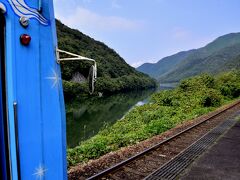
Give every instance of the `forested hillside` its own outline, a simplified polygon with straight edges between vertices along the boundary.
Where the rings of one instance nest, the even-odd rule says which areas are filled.
[[[234,58],[229,61],[227,61],[221,69],[218,70],[220,71],[224,71],[225,67],[228,67],[230,69],[240,69],[240,55],[238,55],[238,56]]]
[[[208,56],[202,58],[198,58],[198,57],[185,60],[167,73],[159,77],[158,80],[164,82],[174,82],[179,81],[182,79],[193,76],[203,73],[217,74],[222,72],[224,71],[228,71],[234,68],[233,66],[228,65],[228,62],[229,63],[239,55],[240,55],[240,44],[237,44],[232,46],[224,48]]]
[[[156,63],[146,63],[136,69],[139,70],[141,72],[148,74],[152,77],[157,78],[161,75],[169,71],[169,69],[175,68],[173,67],[183,60],[187,57],[192,53],[194,52],[194,50],[190,50],[190,51],[181,52],[171,56],[163,58],[163,59]]]
[[[96,86],[96,92],[112,93],[118,91],[123,91],[139,89],[144,89],[157,86],[156,85],[155,81],[147,75],[137,71],[126,63],[123,58],[118,55],[115,51],[107,46],[103,43],[95,40],[77,30],[72,29],[66,26],[57,20],[56,22],[57,28],[58,40],[58,44],[59,48],[68,51],[88,57],[96,60],[98,67],[98,78]],[[75,83],[71,81],[75,75],[80,73],[86,78],[88,77],[88,73],[90,64],[85,62],[79,62],[76,61],[72,62],[67,62],[62,63],[62,76],[64,80],[64,85],[65,97],[70,98],[83,93],[87,93],[87,87],[86,83]]]
[[[186,52],[191,52],[185,57],[181,57],[181,59],[174,60],[170,59],[168,62],[168,69],[166,70],[165,66],[163,65],[167,63],[163,60],[161,60],[156,64],[157,70],[154,72],[149,73],[148,71],[150,68],[145,64],[137,69],[148,74],[157,79],[161,82],[178,82],[182,79],[186,78],[203,73],[217,74],[223,71],[228,71],[232,69],[238,67],[232,64],[239,63],[240,47],[240,33],[231,33],[218,38],[214,41],[202,48],[194,50],[188,51]],[[174,55],[169,57],[173,57],[178,54]],[[144,69],[144,71],[141,70]]]

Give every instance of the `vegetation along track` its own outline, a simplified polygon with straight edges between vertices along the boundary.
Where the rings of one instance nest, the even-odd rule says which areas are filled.
[[[225,120],[231,117],[235,112],[240,110],[240,101],[238,101],[233,104],[227,107],[216,113],[211,115],[204,120],[190,127],[163,141],[124,161],[87,179],[90,179],[88,180],[97,179],[142,179],[146,177],[168,161],[172,159],[181,152],[197,140],[214,128],[219,124]]]

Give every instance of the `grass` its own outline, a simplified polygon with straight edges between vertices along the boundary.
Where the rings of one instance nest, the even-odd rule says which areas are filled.
[[[179,86],[175,89],[160,92],[153,95],[149,104],[135,108],[131,111],[122,119],[118,121],[113,125],[101,131],[95,136],[83,142],[77,147],[72,149],[68,149],[68,165],[73,166],[79,163],[86,162],[91,159],[95,159],[109,152],[114,151],[126,146],[135,144],[141,141],[162,133],[184,122],[208,113],[240,96],[240,72],[234,71],[214,77],[206,74],[188,79],[181,82]]]

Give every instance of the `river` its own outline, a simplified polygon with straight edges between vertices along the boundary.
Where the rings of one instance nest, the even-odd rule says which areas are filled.
[[[116,121],[120,119],[129,111],[135,106],[143,105],[148,102],[150,96],[157,90],[145,90],[143,91],[137,91],[125,93],[121,93],[106,97],[96,98],[91,99],[80,102],[74,102],[70,109],[68,106],[67,115],[67,140],[68,148],[72,148],[77,146],[81,142],[90,138],[97,134],[100,130],[115,123]],[[170,89],[173,87],[164,86],[159,89]]]

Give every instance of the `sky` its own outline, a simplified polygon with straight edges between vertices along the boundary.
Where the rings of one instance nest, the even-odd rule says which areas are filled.
[[[54,0],[56,18],[60,19],[61,22],[88,35],[96,40],[103,42],[107,45],[112,48],[124,58],[126,62],[132,66],[136,67],[146,62],[157,62],[162,58],[171,55],[180,51],[198,48],[204,46],[218,37],[233,32],[240,32],[240,0]]]

